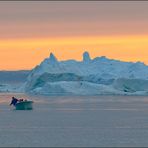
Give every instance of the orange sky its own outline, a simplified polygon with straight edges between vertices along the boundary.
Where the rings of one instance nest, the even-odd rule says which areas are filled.
[[[101,2],[97,1],[91,2],[44,2],[29,2],[0,2],[0,70],[10,70],[31,69],[38,64],[45,58],[49,56],[52,51],[59,60],[73,59],[82,60],[82,53],[87,50],[92,58],[99,56],[106,56],[109,58],[117,59],[125,61],[140,61],[148,64],[148,28],[147,30],[148,22],[148,2]]]
[[[0,43],[0,47],[1,51],[0,58],[1,59],[0,66],[3,70],[4,69],[6,68],[11,70],[26,69],[30,69],[38,64],[45,58],[49,56],[50,52],[53,52],[58,59],[61,60],[72,59],[82,60],[82,53],[87,50],[90,54],[92,58],[104,55],[110,58],[117,59],[125,61],[142,61],[148,64],[148,57],[147,59],[148,51],[148,36],[144,35],[140,36],[139,35],[137,36],[112,36],[96,37],[98,36],[92,37],[82,37],[60,38],[51,38],[37,39],[39,38],[33,39],[25,39],[5,40],[1,40]]]

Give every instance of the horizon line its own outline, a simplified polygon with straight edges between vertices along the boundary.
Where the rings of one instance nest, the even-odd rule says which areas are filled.
[[[90,58],[91,60],[95,60],[94,59],[103,57],[107,59],[121,62],[128,63],[134,63],[132,64],[136,63],[134,64],[138,63],[141,63],[145,65],[146,66],[148,66],[148,64],[145,63],[141,61],[126,61],[118,59],[110,58],[106,57],[108,56],[103,55],[101,56],[96,56],[95,58],[91,58],[91,55]],[[9,72],[18,71],[29,71],[33,70],[36,66],[40,65],[44,60],[50,58],[50,56],[49,56],[43,60],[38,64],[32,68],[30,69],[0,69],[0,72],[6,72],[4,71],[8,72],[11,71]],[[56,58],[58,62],[62,62],[71,60],[75,60],[77,62],[83,62],[83,55],[85,52],[90,53],[88,51],[84,51],[82,55],[82,60],[73,59],[59,60],[58,59],[53,52],[50,52],[50,54],[53,54]]]

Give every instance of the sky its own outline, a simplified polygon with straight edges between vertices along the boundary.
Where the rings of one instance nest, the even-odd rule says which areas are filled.
[[[105,56],[109,58],[125,61],[131,61],[133,62],[140,61],[148,64],[148,1],[74,1],[10,1],[0,1],[0,70],[15,70],[32,69],[44,59],[48,57],[51,52],[54,53],[58,60],[64,60],[71,59],[82,60],[82,55],[84,51],[88,51],[92,59],[98,56]]]

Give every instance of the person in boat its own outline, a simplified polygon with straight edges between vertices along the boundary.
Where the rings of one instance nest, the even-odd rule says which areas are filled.
[[[21,102],[25,101],[22,99],[17,100],[20,102]]]
[[[13,105],[15,106],[18,101],[18,99],[14,97],[12,97],[12,102],[11,100],[10,106]]]

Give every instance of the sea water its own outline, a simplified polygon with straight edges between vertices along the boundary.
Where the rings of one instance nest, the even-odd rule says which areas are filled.
[[[54,147],[58,146],[63,147],[78,147],[113,146],[111,147],[118,146],[148,146],[148,96],[48,96],[45,97],[41,96],[28,96],[24,94],[2,94],[1,92],[0,97],[0,147],[9,147],[7,146],[16,147],[20,146],[25,147]],[[9,106],[10,101],[12,96],[35,101],[33,102],[34,109],[27,111],[22,111],[16,110],[11,106]]]

